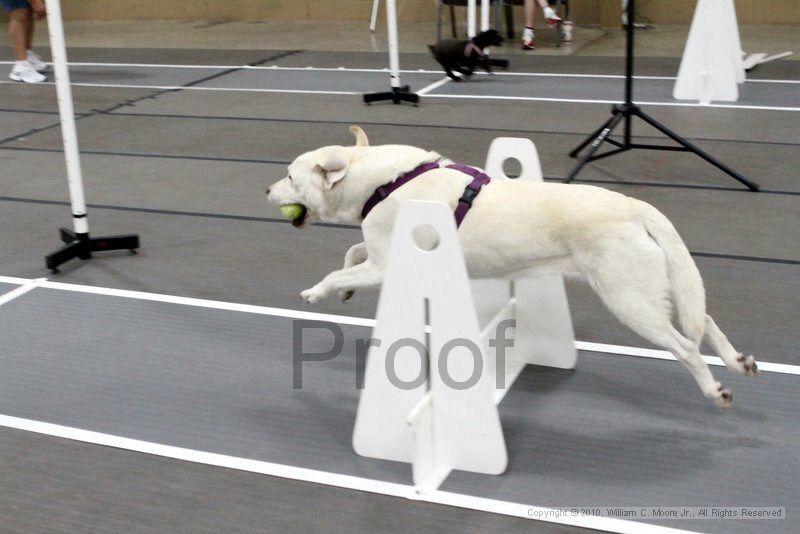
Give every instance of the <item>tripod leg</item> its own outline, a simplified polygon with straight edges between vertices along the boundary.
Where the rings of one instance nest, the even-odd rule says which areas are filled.
[[[563,183],[570,183],[578,173],[593,156],[600,147],[607,137],[616,127],[625,116],[621,113],[615,113],[603,126],[599,131],[594,140],[590,148],[580,159],[576,165],[568,175],[564,178]],[[583,146],[589,143],[587,139]]]
[[[587,137],[586,137],[582,143],[572,150],[569,154],[569,157],[576,158],[580,152],[582,150],[600,135],[603,130],[609,126],[614,119],[616,115],[612,115],[608,120]]]
[[[663,133],[671,139],[689,150],[748,187],[752,191],[759,191],[760,185],[744,177],[729,167],[714,158],[695,145],[686,140],[643,112],[638,110],[636,115],[649,124]]]

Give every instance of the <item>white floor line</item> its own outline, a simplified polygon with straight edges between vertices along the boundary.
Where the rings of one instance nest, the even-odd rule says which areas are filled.
[[[342,95],[358,95],[362,94],[358,92],[336,91],[308,90],[273,89],[259,88],[235,88],[192,86],[187,87],[181,86],[137,85],[129,84],[110,84],[88,83],[80,83],[72,82],[70,86],[112,88],[135,89],[178,90],[222,91],[239,92],[270,93],[309,94]],[[0,84],[18,84],[19,82],[0,80]],[[54,85],[54,82],[43,82],[36,85]]]
[[[34,279],[23,278],[15,277],[0,276],[0,283],[3,283],[15,285],[21,285],[29,283],[33,281]]]
[[[234,88],[193,86],[187,87],[173,86],[115,84],[81,83],[72,83],[71,86],[117,88],[171,90],[218,91],[267,93],[308,94],[343,95],[359,95],[363,92],[309,90],[270,89],[260,88]],[[513,101],[529,101],[594,104],[618,104],[619,100],[564,99],[560,98],[540,97],[502,96],[481,95],[427,94],[425,98],[462,99],[479,99]],[[795,112],[800,111],[800,107],[759,106],[728,104],[716,104],[702,105],[697,103],[669,102],[657,102],[635,101],[638,105],[659,106],[711,108]],[[20,82],[2,80],[0,84],[16,84]],[[44,82],[37,85],[53,85],[53,82]]]
[[[287,309],[235,303],[145,292],[49,281],[45,279],[29,279],[0,276],[0,283],[19,285],[36,284],[29,291],[35,287],[92,294],[175,304],[287,318],[312,320],[372,328],[375,324],[375,320],[371,319]],[[584,351],[677,361],[671,353],[662,350],[580,341],[576,341],[576,349]],[[783,374],[800,375],[800,366],[796,365],[758,361],[759,370]],[[723,366],[722,360],[717,357],[703,355],[704,360],[710,365]]]
[[[616,104],[621,101],[617,100],[564,99],[560,98],[540,97],[477,95],[433,94],[429,94],[427,98],[473,99],[503,100],[516,101],[531,101],[554,102],[601,104]],[[634,101],[638,105],[657,106],[690,107],[753,110],[780,111],[788,111],[795,112],[800,111],[800,107],[759,106],[730,104],[710,104],[706,105],[692,102],[660,102]]]
[[[97,287],[48,281],[41,283],[38,287],[67,291],[159,302],[188,306],[207,308],[294,319],[299,319],[330,322],[356,326],[373,327],[375,323],[374,319],[367,319],[345,316],[268,307],[192,298],[161,294]]]
[[[146,68],[197,69],[226,70],[232,69],[255,70],[304,71],[334,72],[371,73],[383,73],[388,72],[389,68],[359,68],[337,67],[283,67],[276,65],[213,65],[177,64],[123,63],[81,62],[69,62],[69,66],[123,67]],[[614,79],[624,79],[625,75],[597,74],[566,73],[527,72],[496,72],[492,75],[502,76],[555,77],[568,77]],[[763,83],[800,84],[800,80],[764,79],[749,79],[745,82]],[[405,74],[439,74],[441,70],[417,69],[402,69],[398,72]],[[647,76],[635,75],[634,79],[649,80],[675,80],[676,76]],[[0,64],[11,65],[13,61],[0,61]],[[476,72],[477,75],[488,75],[488,73]]]
[[[428,85],[416,92],[416,94],[422,96],[446,84],[452,80],[446,76],[444,78]]]
[[[198,69],[227,70],[237,68],[245,69],[248,65],[211,65],[189,64],[160,64],[138,63],[120,63],[88,62],[69,62],[67,66],[82,66],[105,67],[123,67],[146,68],[161,68],[184,69]],[[9,65],[15,64],[13,61],[0,61],[0,64]],[[47,64],[52,66],[52,62],[46,62]]]
[[[0,415],[0,426],[55,437],[110,447],[179,460],[295,480],[443,505],[530,519],[530,514],[536,512],[544,514],[554,509],[440,491],[424,494],[417,493],[413,486],[298,467],[166,445],[10,416]],[[656,525],[603,517],[571,517],[566,514],[561,518],[554,515],[543,520],[547,522],[626,534],[676,534],[690,532]]]
[[[0,295],[0,306],[1,306],[25,294],[40,286],[47,278],[39,278],[41,279],[28,280],[23,282],[16,288]]]
[[[575,341],[576,349],[584,351],[605,353],[617,355],[631,356],[654,359],[677,361],[676,357],[667,351],[655,349],[651,349],[636,347],[613,345],[580,341]],[[759,370],[769,372],[783,374],[800,375],[800,366],[795,365],[766,362],[761,361],[756,358]],[[704,355],[702,357],[707,364],[714,366],[726,366],[719,357]]]

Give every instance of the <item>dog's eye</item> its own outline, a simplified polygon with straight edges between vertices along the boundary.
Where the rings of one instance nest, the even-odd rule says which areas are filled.
[[[293,180],[291,175],[288,175],[288,179],[289,179],[291,183]]]

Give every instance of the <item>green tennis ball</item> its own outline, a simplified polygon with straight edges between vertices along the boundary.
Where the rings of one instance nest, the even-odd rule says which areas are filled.
[[[305,210],[304,206],[302,204],[294,203],[280,206],[280,210],[282,214],[286,219],[293,220],[300,218],[303,214]]]

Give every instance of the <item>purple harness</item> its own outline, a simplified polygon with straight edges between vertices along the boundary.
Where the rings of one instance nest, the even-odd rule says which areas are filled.
[[[459,201],[454,213],[457,228],[461,226],[463,220],[483,186],[490,182],[490,177],[477,169],[465,165],[451,164],[444,167],[465,173],[473,178],[472,182],[467,185]],[[366,218],[370,211],[393,192],[410,181],[428,171],[440,168],[439,163],[434,162],[421,165],[399,177],[395,181],[379,186],[367,201],[361,213],[362,219]]]
[[[476,45],[473,41],[468,41],[468,42],[465,48],[464,54],[467,58],[471,56],[472,52],[476,52],[479,57],[484,57],[484,53],[482,49]]]

